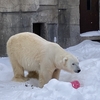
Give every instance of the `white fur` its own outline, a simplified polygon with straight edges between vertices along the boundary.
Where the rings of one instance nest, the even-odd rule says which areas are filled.
[[[7,53],[10,59],[13,69],[14,73],[14,77],[13,80],[18,81],[26,81],[27,79],[28,78],[24,77],[24,70],[30,71],[28,72],[34,71],[38,72],[39,76],[39,81],[40,87],[44,87],[42,86],[47,83],[51,78],[55,78],[57,79],[59,78],[59,74],[61,69],[65,70],[69,72],[74,72],[75,70],[79,70],[75,67],[72,67],[71,63],[78,63],[78,60],[71,54],[67,52],[57,44],[55,43],[50,42],[44,39],[33,33],[25,32],[24,33],[20,33],[15,35],[11,37],[10,38],[7,43]]]

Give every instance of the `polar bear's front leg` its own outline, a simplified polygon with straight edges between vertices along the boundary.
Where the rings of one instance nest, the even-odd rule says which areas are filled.
[[[39,87],[41,88],[52,79],[52,73],[48,72],[45,72],[47,70],[43,70],[45,71],[43,72],[40,72],[39,75]]]
[[[42,65],[40,69],[39,76],[39,87],[41,87],[41,88],[52,79],[52,74],[53,76],[54,69],[52,64],[48,63],[49,64]]]
[[[54,78],[58,80],[59,78],[60,73],[60,69],[56,69],[53,73],[52,78]]]

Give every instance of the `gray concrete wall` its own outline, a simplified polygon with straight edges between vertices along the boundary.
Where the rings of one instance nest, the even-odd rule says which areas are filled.
[[[0,12],[13,12],[26,11],[37,11],[37,10],[39,7],[39,0],[0,0]]]
[[[21,32],[30,31],[28,32],[33,32],[33,23],[43,23],[43,27],[42,31],[46,30],[42,36],[46,39],[53,42],[56,37],[56,42],[62,46],[64,48],[75,45],[81,41],[80,34],[80,21],[79,23],[80,17],[79,8],[80,0],[0,0],[0,56],[5,56],[6,54],[6,43],[9,37],[14,34]],[[99,11],[99,17],[100,15],[100,10]],[[99,4],[100,4],[100,0],[99,0]],[[98,8],[100,9],[100,7]],[[99,23],[100,24],[100,20]],[[100,25],[98,26],[100,27]]]
[[[58,5],[59,10],[58,15],[58,21],[59,19],[58,24],[59,22],[58,29],[58,36],[59,34],[58,39],[58,41],[60,45],[64,48],[74,45],[80,42],[80,34],[79,19],[80,19],[79,16],[80,18],[79,11],[79,0],[59,0]]]
[[[41,0],[39,1],[40,5],[52,5],[50,6],[54,5],[57,5],[57,0]]]
[[[0,3],[0,56],[6,56],[6,43],[10,36],[16,34],[20,32],[27,32],[25,31],[33,32],[33,23],[44,23],[45,29],[46,30],[45,37],[48,40],[53,41],[53,39],[51,39],[53,35],[52,35],[53,34],[56,33],[57,29],[58,18],[57,1],[58,0],[1,0]],[[53,31],[51,30],[55,30]],[[52,34],[50,33],[52,32]]]

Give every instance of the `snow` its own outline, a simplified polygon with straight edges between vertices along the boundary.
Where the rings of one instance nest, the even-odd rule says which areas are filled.
[[[85,32],[79,35],[82,37],[93,36],[100,36],[100,30],[96,31],[93,31]]]
[[[34,79],[32,79],[26,82],[15,82],[11,80],[13,76],[13,71],[8,57],[6,57],[0,58],[0,100],[100,100],[100,95],[99,97],[100,89],[100,74],[99,76],[100,70],[100,43],[88,40],[86,40],[77,45],[67,48],[66,51],[70,52],[78,58],[80,62],[79,64],[82,71],[80,73],[76,74],[76,73],[74,74],[68,73],[62,70],[60,75],[60,79],[59,80],[53,79],[48,82],[43,88],[39,88],[38,85],[38,80]],[[80,83],[81,87],[77,89],[74,89],[71,84],[70,82],[75,81],[73,80],[78,80]],[[25,74],[27,74],[26,71]]]

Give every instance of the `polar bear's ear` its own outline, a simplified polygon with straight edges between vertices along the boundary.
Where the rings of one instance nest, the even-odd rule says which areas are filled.
[[[66,65],[66,61],[67,63],[68,58],[64,57],[63,60],[63,64]]]

